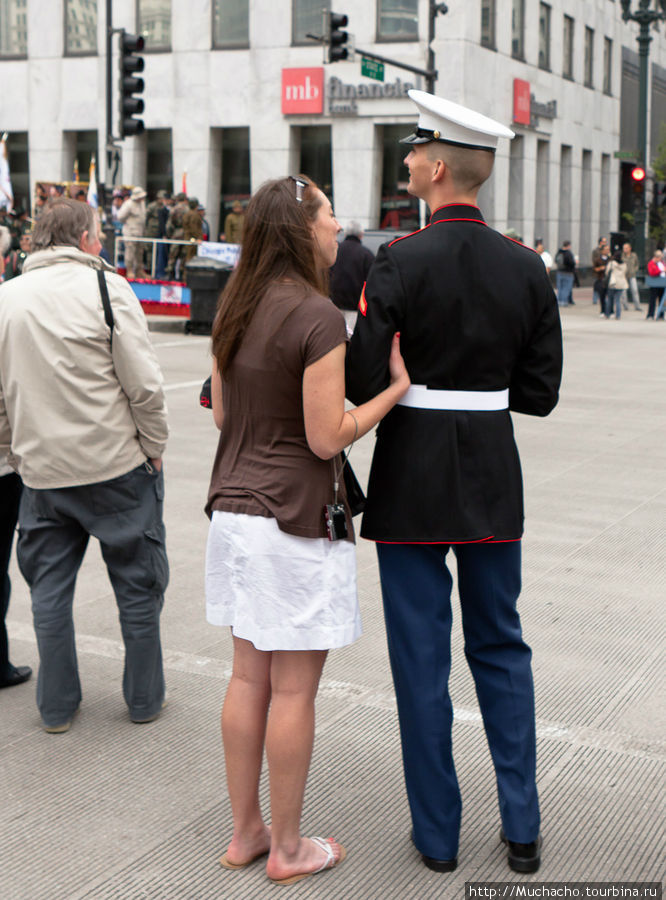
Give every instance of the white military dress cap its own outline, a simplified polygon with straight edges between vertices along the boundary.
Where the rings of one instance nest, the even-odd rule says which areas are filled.
[[[418,90],[408,90],[408,96],[416,105],[419,111],[419,119],[414,133],[402,139],[401,143],[416,144],[436,141],[478,149],[496,150],[498,139],[502,137],[512,139],[515,135],[511,130],[500,123],[475,111],[440,97]]]

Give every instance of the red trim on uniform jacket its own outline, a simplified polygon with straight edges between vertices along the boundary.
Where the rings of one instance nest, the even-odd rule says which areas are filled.
[[[465,217],[460,217],[458,218],[440,219],[434,222],[431,222],[429,227],[434,226],[438,224],[454,222],[469,222],[481,224],[488,228],[486,221],[479,219],[473,219]]]
[[[395,238],[387,245],[390,247],[396,243],[400,241],[410,237],[421,233],[425,230],[430,227],[430,223],[423,228],[405,235]]]

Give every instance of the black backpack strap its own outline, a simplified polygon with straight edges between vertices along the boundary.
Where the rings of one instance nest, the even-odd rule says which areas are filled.
[[[97,268],[97,275],[102,302],[104,310],[105,320],[110,330],[110,345],[112,345],[114,322],[113,314],[110,302],[105,276],[103,270]]]

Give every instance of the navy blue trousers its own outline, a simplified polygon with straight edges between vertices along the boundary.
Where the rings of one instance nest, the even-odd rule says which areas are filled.
[[[447,545],[377,544],[391,667],[398,705],[406,785],[413,823],[413,840],[419,852],[441,860],[457,857],[462,804],[452,751],[453,708],[449,693],[452,577],[446,565]],[[473,677],[496,775],[501,821],[508,840],[527,843],[537,839],[540,822],[536,780],[536,747],[534,697],[530,649],[523,640],[517,602],[521,587],[521,542],[490,544],[463,544],[452,547],[456,556],[466,658]]]

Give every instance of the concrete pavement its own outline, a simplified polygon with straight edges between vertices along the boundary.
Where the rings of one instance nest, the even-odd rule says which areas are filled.
[[[454,741],[464,805],[458,870],[445,876],[426,870],[409,840],[410,825],[402,778],[395,706],[385,646],[374,548],[359,541],[359,586],[365,634],[356,645],[329,655],[318,702],[317,738],[304,814],[304,833],[334,835],[348,847],[348,858],[340,868],[285,889],[268,883],[260,862],[241,872],[222,871],[217,861],[231,832],[219,732],[219,709],[230,671],[229,634],[206,624],[203,606],[203,556],[208,523],[202,512],[216,440],[211,414],[197,406],[198,387],[209,370],[208,339],[183,335],[178,323],[154,323],[153,337],[166,378],[172,430],[166,461],[166,515],[171,575],[162,621],[169,705],[156,723],[131,725],[120,694],[122,653],[115,605],[98,549],[91,545],[79,577],[74,611],[84,702],[69,734],[43,734],[34,702],[35,682],[0,692],[3,806],[0,828],[0,895],[7,900],[59,900],[159,898],[166,900],[260,900],[279,896],[372,900],[463,897],[465,881],[656,881],[664,878],[664,770],[666,722],[664,687],[664,601],[666,597],[666,323],[644,321],[644,313],[628,310],[620,321],[600,319],[587,288],[575,292],[576,306],[564,310],[565,374],[559,407],[547,420],[513,417],[524,468],[527,519],[521,609],[525,634],[534,651],[544,843],[542,868],[536,876],[520,876],[508,870],[498,838],[499,823],[493,775],[473,688],[462,651],[459,615],[455,615],[451,686],[455,709]],[[12,601],[8,618],[12,662],[38,666],[27,591],[14,560]],[[374,440],[369,435],[354,448],[351,459],[361,482],[366,478]]]

